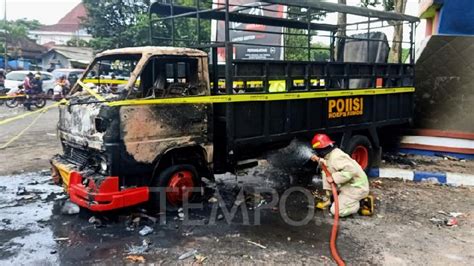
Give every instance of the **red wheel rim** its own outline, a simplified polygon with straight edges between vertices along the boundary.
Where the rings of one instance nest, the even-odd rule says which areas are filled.
[[[180,171],[174,173],[170,179],[168,183],[168,191],[166,192],[166,196],[169,203],[173,205],[177,205],[183,202],[183,199],[190,197],[192,193],[192,189],[194,186],[193,175],[191,171],[184,170]]]
[[[369,155],[368,150],[365,146],[359,145],[360,146],[356,146],[356,147],[352,153],[351,156],[364,170],[368,167]]]

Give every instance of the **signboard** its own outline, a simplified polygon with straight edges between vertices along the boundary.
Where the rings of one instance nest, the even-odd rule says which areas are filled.
[[[282,27],[261,25],[259,24],[248,24],[236,22],[230,22],[230,41],[234,43],[234,49],[233,53],[234,59],[283,60],[283,42]],[[231,1],[230,12],[236,12],[259,16],[264,16],[284,18],[284,7],[281,5],[270,5],[266,3],[253,0],[237,0]],[[212,21],[212,25],[211,29],[213,42],[218,42],[225,41],[225,21]],[[224,48],[218,48],[218,62],[221,64],[225,63],[225,52]],[[213,8],[221,8],[225,6],[225,0],[218,0],[213,4]]]

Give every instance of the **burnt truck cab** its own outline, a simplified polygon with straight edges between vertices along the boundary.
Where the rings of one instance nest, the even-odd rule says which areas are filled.
[[[213,179],[211,168],[213,149],[210,138],[208,119],[211,109],[210,105],[177,104],[113,105],[114,102],[187,97],[209,95],[208,54],[195,49],[164,47],[137,47],[111,50],[98,54],[81,79],[73,88],[67,103],[60,106],[58,133],[64,152],[52,159],[52,175],[55,182],[64,186],[72,201],[81,206],[96,211],[110,210],[129,206],[153,200],[158,205],[158,193],[149,190],[154,187],[169,187],[172,191],[166,192],[167,201],[176,205],[185,197],[191,194],[188,188],[198,186],[202,177]]]

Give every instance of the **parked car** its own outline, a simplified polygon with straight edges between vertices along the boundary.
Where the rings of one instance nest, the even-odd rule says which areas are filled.
[[[6,75],[5,86],[8,92],[7,93],[9,94],[14,93],[18,91],[18,86],[22,84],[26,76],[29,72],[36,73],[38,72],[36,71],[12,71]],[[53,95],[53,89],[55,84],[55,80],[52,74],[44,71],[40,71],[42,77],[43,83],[43,92],[47,94],[49,96]]]
[[[66,75],[66,77],[72,86],[73,85],[77,82],[77,80],[81,78],[85,70],[83,69],[56,69],[51,72],[51,74],[54,76],[55,80],[59,79],[62,75]]]

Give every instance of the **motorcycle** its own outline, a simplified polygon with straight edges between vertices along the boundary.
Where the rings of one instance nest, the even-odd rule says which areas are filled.
[[[64,98],[69,92],[69,87],[60,84],[56,84],[53,90],[52,100],[57,101],[58,101]]]
[[[36,94],[26,94],[26,93],[22,85],[20,85],[18,91],[9,95],[10,96],[14,96],[14,98],[7,99],[5,102],[6,106],[10,108],[14,108],[18,106],[19,105],[25,105],[25,103],[31,105],[29,106],[34,105],[35,107],[39,109],[43,108],[46,104],[46,99],[44,93]]]

